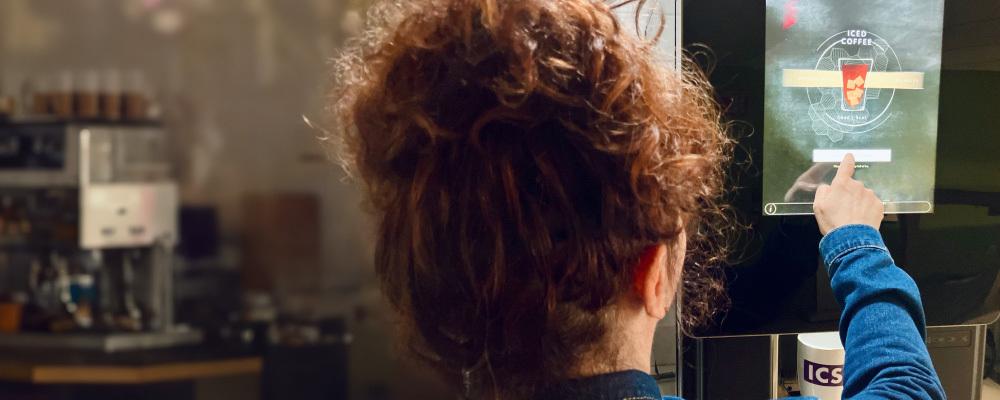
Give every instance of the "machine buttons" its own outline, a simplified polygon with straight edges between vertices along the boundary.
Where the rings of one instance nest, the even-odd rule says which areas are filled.
[[[962,347],[967,347],[971,345],[971,333],[967,330],[955,330],[953,331],[948,331],[929,333],[925,343],[929,346],[927,347],[939,348]]]

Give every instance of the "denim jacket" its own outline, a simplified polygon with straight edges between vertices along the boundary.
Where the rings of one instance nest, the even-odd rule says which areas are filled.
[[[860,225],[848,225],[830,232],[820,243],[820,253],[831,277],[831,285],[838,301],[843,307],[839,328],[841,338],[845,346],[844,386],[843,399],[899,399],[936,400],[946,398],[925,344],[925,319],[918,289],[911,277],[895,265],[878,231],[871,227]],[[654,379],[641,371],[623,371],[578,380],[541,391],[541,398],[553,400],[640,400],[679,399],[662,396]]]

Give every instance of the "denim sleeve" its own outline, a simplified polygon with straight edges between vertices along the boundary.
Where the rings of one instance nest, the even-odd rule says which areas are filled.
[[[844,373],[845,377],[843,399],[945,399],[944,391],[931,361],[925,342],[925,318],[918,288],[910,276],[895,265],[878,231],[872,227],[860,225],[848,225],[830,232],[820,243],[820,253],[831,277],[831,285],[838,301],[843,309],[839,327],[840,335],[846,350]]]

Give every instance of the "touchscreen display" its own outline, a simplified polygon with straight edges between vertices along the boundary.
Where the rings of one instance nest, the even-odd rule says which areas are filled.
[[[836,331],[840,312],[818,253],[821,236],[813,215],[772,216],[762,212],[769,203],[805,203],[810,212],[811,186],[794,183],[817,165],[816,180],[825,181],[835,174],[839,153],[823,162],[813,162],[814,150],[849,150],[867,158],[867,169],[858,169],[856,175],[888,201],[931,201],[934,213],[906,213],[886,217],[880,230],[897,265],[911,274],[920,289],[929,327],[994,322],[1000,308],[1000,155],[1000,125],[995,121],[1000,97],[1000,63],[981,47],[1000,35],[1000,24],[969,22],[983,20],[991,10],[981,2],[949,2],[944,10],[944,40],[929,34],[927,24],[941,27],[940,1],[912,0],[899,7],[887,1],[821,0],[733,0],[707,1],[690,0],[683,3],[683,41],[687,50],[708,74],[738,145],[730,171],[732,183],[732,204],[744,226],[732,243],[730,261],[724,269],[730,307],[692,335],[702,337]],[[810,90],[833,98],[833,116],[864,106],[869,113],[880,101],[891,100],[887,113],[893,117],[868,133],[844,132],[842,137],[821,128],[818,134],[810,117]],[[858,65],[859,47],[849,47],[843,63],[817,72],[821,44],[840,32],[851,46],[875,46],[877,36],[892,46],[900,67],[888,72],[864,56]],[[923,89],[895,89],[891,97],[880,87],[878,99],[871,93],[879,72],[923,73]],[[786,70],[795,78],[826,74],[828,81],[833,69],[839,83],[815,88],[783,85]],[[859,150],[888,150],[892,153],[860,154]],[[891,161],[875,162],[877,154],[891,157]],[[906,16],[905,24],[894,18]]]
[[[857,176],[885,202],[887,213],[931,213],[934,208],[935,169],[944,0],[766,0],[763,214],[768,215],[811,214],[816,186],[831,181],[840,162],[847,153],[853,153],[858,163]]]

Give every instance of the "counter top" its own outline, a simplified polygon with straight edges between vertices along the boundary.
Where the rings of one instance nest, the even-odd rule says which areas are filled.
[[[42,384],[144,384],[250,374],[259,374],[262,369],[262,358],[245,350],[212,348],[204,346],[108,354],[93,352],[58,352],[39,350],[15,350],[5,351],[0,354],[0,381]]]

